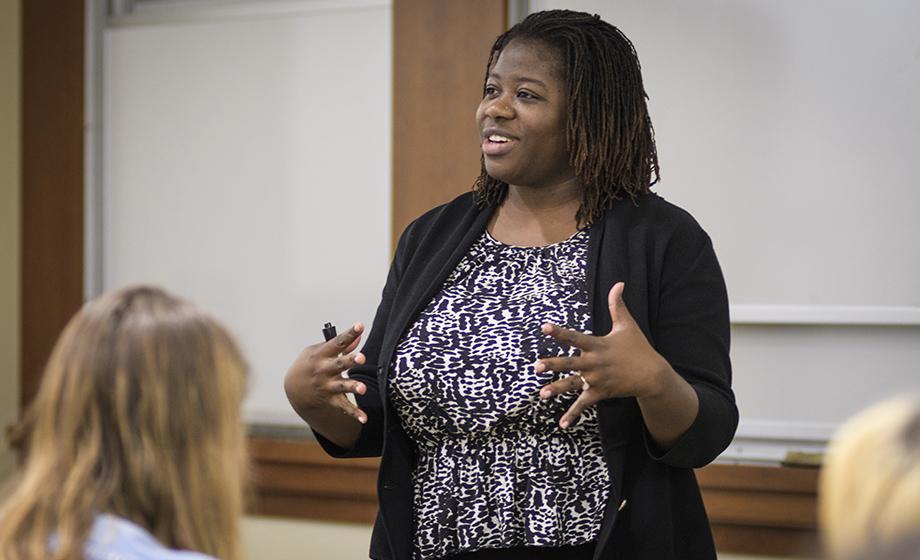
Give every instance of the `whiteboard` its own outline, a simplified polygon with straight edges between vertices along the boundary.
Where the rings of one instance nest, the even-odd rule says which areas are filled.
[[[732,304],[775,311],[747,317],[733,327],[734,385],[743,419],[731,453],[749,460],[752,447],[761,459],[798,444],[821,445],[841,422],[867,404],[894,393],[920,390],[920,330],[909,306],[917,305],[919,226],[913,216],[920,207],[920,168],[910,159],[920,142],[916,102],[920,46],[918,9],[907,1],[890,1],[881,10],[860,2],[632,1],[530,2],[531,10],[550,4],[594,11],[619,25],[635,42],[642,61],[665,177],[657,192],[692,212],[712,236],[725,272]],[[318,10],[108,28],[104,46],[102,269],[105,290],[140,281],[160,284],[200,303],[226,322],[240,338],[253,366],[253,378],[245,409],[248,421],[301,425],[282,395],[282,375],[303,346],[318,340],[321,323],[371,322],[389,262],[391,167],[391,15],[389,5],[341,1],[351,9]],[[808,308],[822,308],[820,325],[810,325]],[[249,2],[251,10],[276,3]],[[284,5],[319,5],[307,0]]]
[[[920,301],[920,167],[916,163],[920,137],[920,4],[914,0],[860,1],[684,0],[561,1],[533,0],[530,9],[567,8],[591,12],[618,26],[635,44],[642,66],[652,119],[656,129],[662,172],[658,193],[693,213],[713,238],[735,306],[783,305],[794,314],[798,306],[865,306],[910,307],[913,324]],[[904,314],[892,311],[893,321]]]
[[[741,418],[736,438],[721,460],[780,461],[788,450],[820,451],[842,422],[869,404],[896,394],[920,391],[920,187],[920,166],[915,164],[920,141],[920,4],[912,0],[861,1],[681,0],[562,1],[531,0],[529,10],[566,8],[596,13],[619,28],[634,42],[641,62],[662,166],[662,180],[655,191],[692,213],[712,237],[723,268],[732,305],[732,343],[733,383]]]
[[[391,13],[388,3],[357,2],[351,9],[306,9],[251,17],[110,27],[104,35],[102,239],[103,289],[141,282],[157,284],[199,303],[223,320],[238,336],[251,362],[253,375],[244,409],[248,421],[302,424],[290,408],[282,390],[283,375],[303,346],[320,340],[322,323],[332,320],[342,328],[358,320],[370,325],[388,269],[391,177]]]

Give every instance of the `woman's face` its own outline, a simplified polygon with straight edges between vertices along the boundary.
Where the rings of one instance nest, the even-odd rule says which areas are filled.
[[[512,40],[502,51],[490,70],[487,78],[484,95],[476,113],[476,117],[480,132],[486,170],[490,176],[515,186],[539,187],[556,185],[574,178],[574,171],[570,164],[566,138],[566,127],[568,111],[566,90],[560,66],[560,57],[555,50],[539,42],[524,40]]]

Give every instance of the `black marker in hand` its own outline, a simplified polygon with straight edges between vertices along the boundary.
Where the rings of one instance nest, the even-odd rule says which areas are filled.
[[[336,326],[332,323],[328,322],[324,324],[322,331],[325,339],[325,341],[328,341],[337,336]]]
[[[330,322],[326,322],[322,330],[324,337],[327,342],[331,340],[337,336],[337,332],[336,328],[334,324]],[[345,395],[352,404],[356,404],[356,401],[354,395],[350,393]],[[344,371],[340,374],[343,379],[349,379],[348,371]]]

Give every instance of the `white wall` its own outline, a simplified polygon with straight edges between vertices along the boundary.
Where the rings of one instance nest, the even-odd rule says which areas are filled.
[[[0,481],[7,476],[14,466],[14,456],[7,448],[6,427],[18,421],[19,406],[20,304],[20,122],[20,54],[21,50],[20,17],[20,0],[0,0]]]
[[[530,9],[568,8],[596,13],[620,28],[635,44],[642,67],[658,144],[663,178],[656,192],[690,211],[711,234],[724,271],[733,308],[733,357],[736,390],[742,417],[737,443],[725,456],[752,460],[781,458],[786,448],[819,449],[840,422],[868,404],[895,393],[920,390],[920,254],[920,221],[914,217],[920,206],[920,169],[914,162],[920,136],[920,67],[917,63],[920,4],[911,0],[870,3],[854,0],[811,0],[806,2],[736,1],[624,0],[620,2],[532,0]],[[880,324],[910,315],[913,326],[865,325],[874,306],[883,306]],[[737,305],[768,305],[754,313]],[[805,316],[815,325],[790,325]],[[820,324],[837,311],[837,324]]]
[[[130,19],[105,31],[104,80],[103,288],[142,282],[159,284],[199,303],[229,324],[241,339],[255,373],[245,408],[248,420],[300,424],[281,391],[284,372],[303,347],[320,340],[323,322],[334,321],[342,330],[355,321],[371,323],[389,263],[391,168],[391,28],[389,3],[359,1],[334,4],[306,0],[286,3],[287,12],[258,12],[279,3],[249,3],[250,13],[182,21],[182,11],[167,23],[137,24]]]
[[[692,211],[715,237],[735,304],[779,304],[920,306],[920,251],[911,241],[920,235],[920,224],[914,214],[920,206],[920,171],[913,161],[920,138],[920,67],[917,62],[920,4],[912,0],[870,3],[859,0],[811,0],[803,2],[682,0],[563,1],[533,0],[531,8],[565,7],[597,13],[621,28],[634,43],[639,53],[656,131],[664,179],[659,192]]]

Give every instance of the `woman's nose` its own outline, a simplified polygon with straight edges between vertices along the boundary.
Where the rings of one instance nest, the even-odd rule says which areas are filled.
[[[508,104],[503,96],[499,96],[494,99],[489,101],[485,107],[484,114],[488,117],[495,119],[500,118],[507,119],[513,117],[513,109],[509,103]]]

